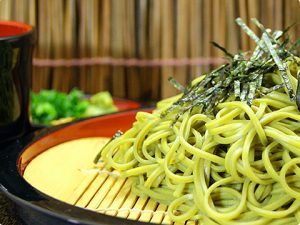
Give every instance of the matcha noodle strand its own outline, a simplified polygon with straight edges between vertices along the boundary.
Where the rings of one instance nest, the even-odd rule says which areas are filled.
[[[102,151],[102,158],[107,169],[120,171],[121,176],[134,179],[133,192],[140,196],[147,196],[157,201],[168,205],[168,214],[172,221],[181,222],[192,220],[207,225],[229,224],[237,225],[296,224],[300,223],[300,115],[296,105],[291,101],[283,88],[253,100],[252,107],[241,101],[230,101],[218,104],[214,117],[197,112],[197,107],[186,112],[172,125],[177,115],[177,111],[172,111],[164,117],[160,116],[162,112],[170,107],[180,96],[175,97],[159,102],[156,109],[152,113],[138,112],[134,126],[124,134],[108,143]],[[277,74],[269,74],[277,82],[281,82]],[[294,87],[295,80],[291,79]]]

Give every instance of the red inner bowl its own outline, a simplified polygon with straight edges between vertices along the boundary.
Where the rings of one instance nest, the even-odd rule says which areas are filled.
[[[31,31],[32,29],[33,28],[29,25],[14,21],[0,21],[0,37],[4,37],[17,36],[22,35]]]
[[[133,111],[123,112],[101,116],[88,119],[82,121],[78,121],[54,131],[42,136],[25,148],[23,152],[20,155],[18,161],[18,170],[22,176],[26,167],[30,162],[33,159],[38,155],[52,147],[61,143],[72,140],[80,138],[89,137],[111,137],[119,130],[124,132],[130,128],[135,120],[135,117],[138,110]],[[140,110],[150,112],[150,109],[146,110]]]

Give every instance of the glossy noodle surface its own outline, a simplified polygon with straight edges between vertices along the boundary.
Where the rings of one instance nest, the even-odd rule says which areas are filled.
[[[292,224],[297,224],[299,219],[300,193],[300,170],[298,166],[300,162],[300,115],[296,105],[289,101],[288,96],[280,92],[275,92],[262,98],[254,100],[251,107],[245,103],[236,101],[218,104],[218,112],[214,119],[200,113],[186,113],[171,127],[174,118],[160,118],[159,109],[152,114],[142,112],[137,115],[137,120],[131,129],[122,136],[109,143],[102,151],[102,159],[105,163],[107,168],[113,168],[121,172],[121,176],[132,177],[135,181],[133,191],[140,195],[146,195],[159,202],[169,205],[168,213],[173,221],[199,220],[207,224],[268,224],[281,224],[285,221]],[[160,102],[160,107],[164,107],[168,102]]]

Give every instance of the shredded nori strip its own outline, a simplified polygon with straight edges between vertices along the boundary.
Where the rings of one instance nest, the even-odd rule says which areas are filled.
[[[95,157],[93,162],[96,164],[98,163],[102,153],[102,149],[103,149],[113,140],[122,136],[123,132],[120,130],[118,130],[107,143],[103,146],[101,150],[96,156],[97,157]]]
[[[293,52],[292,53],[300,46],[300,39],[297,39],[295,43],[292,43],[294,44],[290,47],[289,52]]]
[[[215,42],[211,42],[213,45],[214,46],[218,48],[224,52],[225,54],[226,55],[230,57],[231,58],[233,58],[235,56],[233,55],[227,51],[224,47],[220,46],[219,44]]]
[[[286,63],[282,62],[277,53],[274,47],[273,46],[271,41],[266,33],[263,33],[262,37],[269,50],[269,51],[275,62],[278,67],[279,70],[282,76],[282,77],[287,89],[288,89],[288,92],[291,99],[294,99],[294,95],[292,87],[290,82],[286,73],[287,68]]]
[[[236,21],[239,26],[244,30],[246,34],[248,34],[249,37],[255,41],[258,46],[262,49],[264,49],[264,45],[263,44],[257,36],[244,22],[241,18],[237,18]]]
[[[182,92],[185,92],[186,90],[187,89],[183,86],[172,77],[169,77],[168,79],[171,84],[178,90]]]
[[[287,59],[296,61],[294,53],[300,44],[300,39],[293,44],[288,37],[284,37],[291,26],[283,31],[276,30],[272,33],[270,29],[266,29],[256,18],[251,20],[262,32],[262,38],[260,38],[243,22],[241,18],[237,18],[235,22],[255,41],[257,45],[254,51],[250,57],[248,52],[240,52],[234,55],[228,52],[225,48],[214,42],[213,45],[223,51],[230,61],[229,63],[223,65],[209,73],[207,73],[203,79],[195,84],[191,85],[186,88],[183,87],[172,79],[171,81],[175,87],[183,92],[182,97],[172,104],[168,109],[161,113],[162,118],[173,112],[176,113],[173,126],[181,116],[189,110],[198,110],[203,113],[208,114],[213,113],[216,105],[227,100],[229,97],[235,100],[245,101],[248,105],[252,104],[253,100],[257,97],[265,95],[273,91],[286,87],[291,101],[295,100],[300,110],[300,93],[299,82],[295,96],[292,87],[287,75],[287,66],[286,61]],[[279,71],[282,77],[283,83],[270,85],[265,86],[264,82],[267,82],[265,75],[269,73],[275,73]],[[298,82],[300,76],[298,72]]]
[[[300,71],[299,69],[297,76],[298,81],[296,93],[296,103],[299,110],[300,110]]]

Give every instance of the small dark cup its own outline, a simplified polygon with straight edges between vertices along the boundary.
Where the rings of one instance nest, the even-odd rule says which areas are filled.
[[[31,81],[32,65],[32,55],[35,38],[33,26],[13,21],[0,21],[0,144],[1,144],[14,140],[23,135],[30,129],[29,112],[29,102]]]

